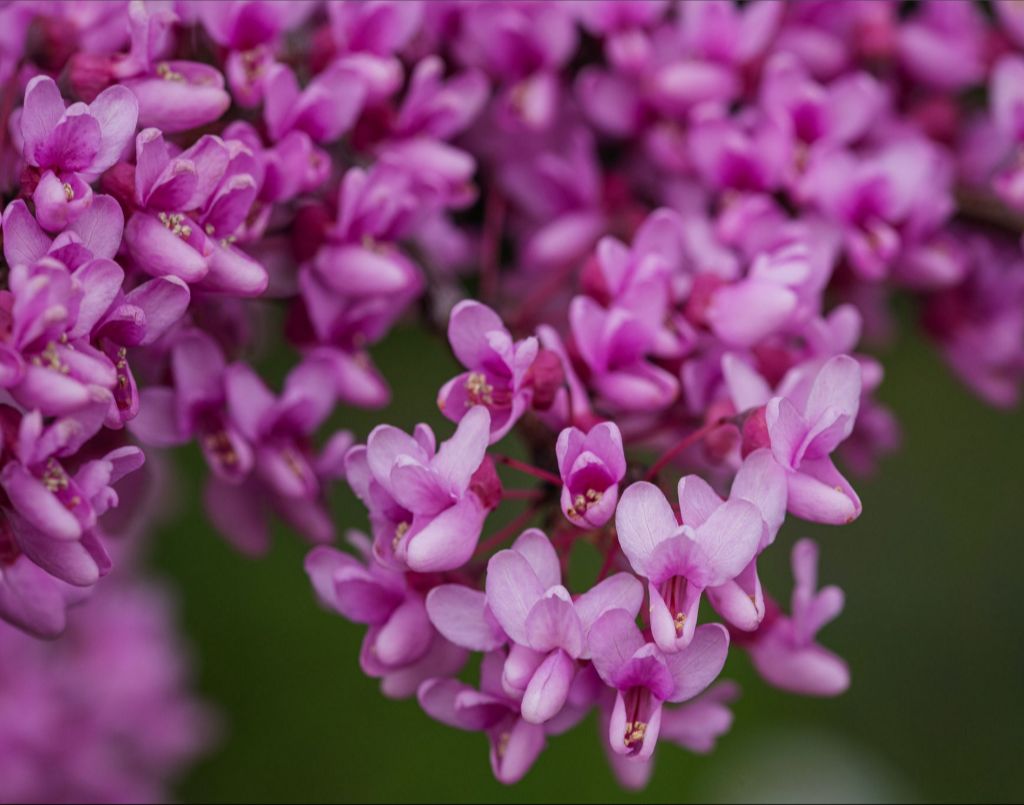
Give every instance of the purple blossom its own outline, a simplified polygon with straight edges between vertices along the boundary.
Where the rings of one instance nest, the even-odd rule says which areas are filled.
[[[859,498],[831,461],[830,454],[852,431],[859,407],[861,388],[861,368],[851,357],[841,355],[827,360],[808,385],[796,389],[791,396],[773,398],[766,407],[767,429],[773,455],[787,472],[789,512],[812,521],[835,524],[847,523],[859,516],[862,507]]]
[[[456,357],[469,371],[458,375],[443,386],[438,395],[438,406],[449,419],[458,422],[474,407],[484,406],[490,414],[491,442],[500,440],[530,406],[533,390],[526,385],[527,374],[537,356],[539,347],[535,336],[515,342],[498,315],[485,305],[471,300],[466,300],[456,305],[449,317],[448,338]]]
[[[28,84],[20,117],[20,130],[25,161],[41,171],[33,196],[38,222],[46,230],[59,231],[75,221],[91,204],[93,196],[89,182],[112,166],[124,152],[135,130],[139,106],[130,91],[120,86],[110,87],[89,104],[77,103],[65,108],[60,92],[53,80],[45,76],[36,76]]]
[[[688,647],[674,653],[664,653],[654,644],[646,641],[628,612],[616,608],[601,616],[589,631],[588,638],[594,665],[602,680],[617,693],[608,724],[608,739],[613,753],[647,759],[654,751],[661,727],[663,703],[687,701],[708,687],[720,673],[725,661],[729,640],[728,632],[720,624],[707,624],[696,630]]]
[[[597,620],[609,609],[621,609],[635,619],[642,600],[642,586],[628,574],[616,574],[574,600],[561,583],[559,563],[553,547],[542,532],[532,529],[521,534],[512,549],[496,553],[488,563],[486,587],[487,608],[510,639],[512,646],[503,671],[502,684],[507,692],[522,697],[521,712],[526,721],[539,724],[550,720],[562,710],[577,672],[576,659],[589,657],[586,636]],[[451,622],[454,612],[449,607],[442,612],[434,605],[437,616]]]
[[[792,568],[795,581],[790,616],[775,615],[760,628],[746,647],[757,670],[768,682],[782,689],[806,695],[835,696],[847,690],[850,680],[848,667],[841,658],[816,643],[815,636],[821,628],[841,613],[845,598],[839,587],[831,586],[817,590],[818,549],[812,540],[804,539],[794,545],[792,553]]]
[[[305,566],[320,602],[348,619],[369,626],[360,654],[361,668],[371,677],[381,679],[382,692],[391,697],[400,698],[412,695],[423,680],[436,676],[456,673],[465,662],[465,652],[450,643],[431,627],[421,594],[409,588],[402,572],[386,568],[373,561],[369,540],[355,532],[348,539],[362,555],[364,562],[328,546],[316,547],[307,557]]]
[[[386,563],[406,566],[418,572],[442,571],[460,567],[470,558],[476,546],[489,506],[488,496],[473,481],[483,462],[488,440],[490,418],[485,408],[476,406],[462,418],[452,438],[436,449],[434,434],[427,425],[418,425],[411,436],[389,425],[378,426],[371,432],[366,444],[353,447],[345,457],[346,477],[353,490],[368,508],[374,535],[374,555]]]
[[[614,423],[598,423],[586,433],[574,427],[562,430],[556,443],[556,454],[563,483],[561,494],[561,508],[566,517],[576,525],[595,528],[603,526],[613,515],[618,499],[618,485],[626,474],[626,466],[621,433]]]

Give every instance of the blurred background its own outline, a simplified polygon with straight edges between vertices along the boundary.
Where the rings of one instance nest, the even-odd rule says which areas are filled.
[[[742,652],[733,652],[723,676],[743,685],[733,729],[707,758],[662,745],[651,786],[639,795],[619,790],[605,762],[594,719],[554,740],[522,783],[509,789],[492,780],[484,736],[456,731],[428,719],[413,701],[386,700],[357,666],[362,629],[318,608],[301,565],[309,546],[280,527],[270,554],[260,561],[243,558],[211,530],[201,510],[202,460],[192,447],[173,455],[183,475],[173,516],[160,527],[152,553],[153,569],[179,590],[182,625],[195,651],[199,691],[219,708],[224,722],[221,743],[181,781],[176,795],[185,802],[214,801],[907,801],[1002,801],[1024,798],[1020,752],[1024,702],[1024,597],[1019,577],[1024,560],[1024,415],[994,411],[965,391],[926,344],[907,336],[883,355],[888,374],[878,397],[893,408],[903,427],[903,446],[870,478],[853,480],[865,504],[862,518],[841,530],[788,520],[777,546],[759,564],[765,586],[784,602],[789,600],[788,548],[801,536],[815,537],[822,547],[821,583],[838,583],[846,592],[846,610],[819,638],[849,661],[854,679],[849,693],[832,701],[788,695],[759,682]],[[340,422],[361,437],[382,420],[407,428],[423,418],[445,435],[451,431],[428,402],[455,369],[444,342],[400,328],[373,355],[394,389],[394,403],[384,412],[348,411]],[[366,528],[365,512],[346,489],[338,489],[335,502],[338,526]]]

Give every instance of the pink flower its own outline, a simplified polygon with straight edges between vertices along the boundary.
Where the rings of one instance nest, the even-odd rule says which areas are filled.
[[[422,595],[408,587],[403,573],[385,568],[374,561],[368,538],[353,531],[348,539],[361,554],[364,562],[328,546],[316,547],[306,558],[305,566],[320,602],[350,620],[368,625],[360,656],[361,667],[368,676],[381,679],[382,692],[391,697],[400,698],[412,695],[422,681],[431,677],[456,673],[465,661],[465,652],[450,643],[433,629],[427,617]]]
[[[797,388],[789,397],[773,397],[766,407],[767,429],[773,455],[788,474],[788,511],[807,520],[833,524],[849,523],[859,515],[862,507],[859,498],[831,461],[830,454],[852,431],[858,411],[861,391],[861,368],[854,359],[841,354],[826,361],[810,383]]]
[[[625,475],[626,466],[621,433],[613,422],[598,423],[586,433],[574,427],[563,430],[559,435],[556,445],[556,454],[563,483],[561,494],[561,509],[569,520],[578,526],[596,528],[604,525],[613,516],[618,498],[618,484]]]
[[[812,540],[804,539],[793,545],[792,568],[795,581],[791,606],[791,616],[775,615],[756,632],[746,647],[757,670],[768,682],[782,689],[806,695],[833,696],[843,693],[849,686],[849,671],[845,662],[838,656],[814,642],[816,634],[822,627],[840,614],[844,604],[843,592],[833,585],[817,591],[818,549]]]
[[[37,76],[29,82],[20,118],[20,125],[25,161],[42,172],[33,194],[37,217],[41,226],[50,231],[59,231],[79,217],[92,203],[92,190],[88,183],[108,169],[120,158],[135,131],[139,108],[133,95],[123,87],[112,87],[104,91],[90,104],[76,103],[66,109],[59,90],[51,77]]]
[[[679,481],[680,511],[684,522],[682,526],[660,489],[644,481],[626,488],[615,516],[619,543],[635,572],[649,580],[652,634],[659,647],[666,652],[676,652],[688,646],[695,632],[700,598],[705,589],[721,588],[717,598],[724,603],[723,609],[744,623],[760,621],[756,600],[759,583],[753,561],[763,542],[781,523],[781,477],[774,477],[770,468],[761,456],[750,460],[742,479],[738,475],[731,498],[725,504],[698,476],[688,476]],[[753,613],[735,603],[737,596],[753,596]]]
[[[369,509],[374,535],[374,555],[386,563],[406,566],[418,572],[433,572],[456,568],[468,561],[476,546],[488,508],[487,497],[474,491],[473,479],[484,460],[488,439],[490,417],[485,408],[476,407],[462,418],[452,438],[435,450],[435,438],[429,426],[419,425],[411,436],[389,425],[378,426],[371,432],[366,444],[353,447],[345,457],[346,477],[353,490]]]
[[[538,354],[538,343],[535,337],[514,341],[498,315],[484,304],[465,299],[454,307],[449,318],[448,338],[456,357],[469,371],[455,377],[444,385],[438,395],[438,406],[449,419],[458,422],[474,407],[483,406],[490,412],[491,443],[501,440],[529,407],[533,390],[526,385],[527,374]]]
[[[665,654],[655,645],[646,641],[629,613],[621,609],[612,609],[600,617],[588,633],[588,642],[592,653],[594,665],[603,682],[617,692],[608,725],[608,739],[613,753],[647,759],[653,753],[661,730],[663,703],[688,701],[709,686],[719,674],[725,662],[729,641],[728,632],[719,624],[703,625],[696,631],[688,647],[674,653]]]

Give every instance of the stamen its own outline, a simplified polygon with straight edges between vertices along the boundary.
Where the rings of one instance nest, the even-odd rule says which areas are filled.
[[[480,404],[490,405],[494,405],[493,393],[494,389],[492,384],[487,383],[487,376],[480,372],[471,372],[465,382],[465,387],[468,393],[467,407]]]
[[[410,528],[410,523],[403,520],[396,528],[394,537],[392,541],[392,551],[397,550],[398,546]]]
[[[62,185],[67,201],[73,200],[75,196],[73,187],[68,183],[64,183]]]

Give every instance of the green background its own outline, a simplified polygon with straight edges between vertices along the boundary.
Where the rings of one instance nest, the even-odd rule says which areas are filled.
[[[205,468],[195,450],[175,455],[183,475],[174,516],[159,529],[151,564],[180,589],[182,623],[196,654],[198,687],[221,711],[225,731],[218,748],[191,770],[176,791],[183,801],[687,801],[698,798],[1004,800],[1024,797],[1024,725],[1024,597],[1019,579],[1024,558],[1024,416],[992,410],[965,391],[928,347],[908,336],[884,355],[887,372],[879,397],[894,409],[903,427],[903,446],[872,478],[855,480],[865,506],[862,518],[842,529],[810,526],[791,518],[760,565],[766,585],[789,600],[788,548],[797,537],[813,536],[822,544],[822,583],[837,583],[847,592],[847,611],[821,634],[822,642],[848,659],[854,676],[850,692],[835,700],[812,700],[784,694],[759,682],[742,653],[733,651],[723,676],[740,680],[745,693],[735,707],[737,722],[712,756],[698,757],[668,745],[660,748],[653,782],[641,796],[619,791],[603,758],[593,717],[570,733],[554,739],[522,784],[506,789],[491,778],[485,737],[434,724],[412,702],[386,700],[358,669],[357,652],[363,629],[318,609],[301,566],[308,545],[279,528],[270,555],[257,561],[239,556],[205,524],[199,500]],[[373,354],[393,386],[395,403],[384,412],[345,411],[343,423],[361,437],[378,421],[408,427],[422,417],[448,434],[432,406],[436,390],[455,368],[443,342],[398,328]],[[345,488],[335,494],[338,526],[365,528],[365,514]]]

